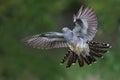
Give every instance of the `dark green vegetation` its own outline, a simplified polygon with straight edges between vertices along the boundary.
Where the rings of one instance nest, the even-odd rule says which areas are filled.
[[[120,4],[120,0],[87,0],[83,1],[79,0],[0,0],[0,80],[120,80],[120,61],[119,63],[120,57]],[[65,26],[71,26],[72,29],[72,19],[73,13],[77,12],[81,5],[81,4],[88,5],[94,8],[96,11],[98,17],[99,25],[98,31],[96,36],[94,40],[100,42],[107,42],[111,44],[113,46],[109,53],[106,53],[103,59],[98,59],[97,64],[93,64],[92,66],[85,65],[82,69],[77,64],[68,69],[65,68],[65,65],[59,65],[59,63],[63,56],[66,51],[66,49],[62,49],[42,50],[33,49],[29,47],[26,47],[21,41],[21,39],[29,35],[31,35],[49,31],[61,31],[61,28]]]

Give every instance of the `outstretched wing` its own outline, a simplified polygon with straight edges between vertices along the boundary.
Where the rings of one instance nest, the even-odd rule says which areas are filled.
[[[78,36],[79,36],[88,41],[91,41],[95,35],[97,31],[98,22],[97,19],[95,12],[93,9],[89,7],[83,8],[83,5],[78,12],[78,14],[76,15],[74,15],[74,19],[75,27],[73,30],[73,33]]]
[[[48,33],[34,35],[29,37],[25,37],[27,38],[23,39],[23,43],[24,42],[28,45],[34,47],[32,48],[45,49],[57,48],[64,47],[68,47],[68,43],[64,40],[63,33],[53,32],[46,32]]]

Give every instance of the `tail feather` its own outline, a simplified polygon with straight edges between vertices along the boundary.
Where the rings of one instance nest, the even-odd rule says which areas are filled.
[[[70,55],[69,52],[70,54],[69,50],[64,56],[60,63],[64,64],[66,60],[67,60]]]
[[[109,44],[105,43],[93,42],[88,42],[89,46],[95,48],[111,48],[111,46]]]
[[[92,56],[98,57],[102,57],[103,55],[92,50],[91,49],[89,54]]]
[[[92,60],[88,57],[90,56],[86,56],[85,58],[84,56],[84,60],[89,66],[92,62]]]
[[[107,52],[110,47],[111,49],[111,46],[109,44],[96,42],[88,42],[89,48],[90,52],[89,50],[89,55],[85,55],[85,53],[80,53],[79,55],[75,53],[75,52],[70,49],[68,50],[67,55],[66,53],[64,57],[61,62],[62,63],[63,63],[68,60],[66,67],[67,68],[69,68],[74,62],[75,64],[78,59],[79,66],[82,67],[84,66],[84,62],[88,64],[89,65],[96,61],[96,57],[100,58],[104,55],[102,54]]]
[[[102,57],[104,55],[101,53],[105,53],[109,51],[107,49],[112,47],[110,45],[106,43],[92,42],[88,42],[89,47],[90,51],[90,53],[89,54],[96,57]]]
[[[80,67],[84,66],[84,62],[83,57],[82,55],[78,55],[78,62]]]
[[[73,63],[76,63],[77,57],[79,56],[75,55],[77,54],[73,52]]]
[[[69,60],[68,60],[66,68],[68,68],[72,65],[73,61],[73,54],[71,53],[69,57]]]
[[[92,50],[96,52],[97,53],[106,53],[108,50],[96,48],[89,48]]]
[[[91,60],[91,62],[95,62],[97,60],[92,56],[88,56],[89,60]]]

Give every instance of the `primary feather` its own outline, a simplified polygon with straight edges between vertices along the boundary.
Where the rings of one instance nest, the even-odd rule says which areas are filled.
[[[74,20],[75,28],[73,29],[73,33],[78,36],[83,38],[84,39],[88,41],[91,41],[94,37],[97,31],[98,22],[97,19],[95,12],[93,9],[88,7],[84,8],[83,9],[83,5],[79,10],[77,14],[78,15],[74,15]]]
[[[63,36],[63,33],[53,32],[46,32],[48,33],[34,35],[29,37],[25,37],[27,38],[23,39],[23,43],[24,42],[28,45],[34,47],[32,48],[45,49],[57,48],[64,47],[68,47],[68,44],[65,40]]]

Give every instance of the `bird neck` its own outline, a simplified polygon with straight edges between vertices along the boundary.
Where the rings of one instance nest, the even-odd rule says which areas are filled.
[[[67,41],[71,41],[69,40],[73,39],[73,32],[70,30],[64,33],[64,37]]]

